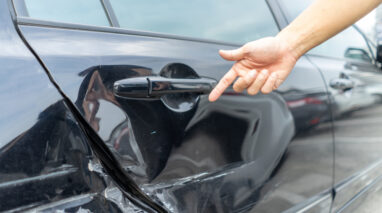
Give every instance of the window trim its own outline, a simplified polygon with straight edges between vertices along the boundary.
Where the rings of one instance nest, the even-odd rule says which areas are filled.
[[[133,32],[139,32],[156,35],[162,35],[159,37],[164,38],[166,38],[166,35],[170,37],[167,38],[177,39],[181,40],[194,41],[206,43],[211,43],[227,45],[232,46],[242,46],[246,43],[242,43],[228,42],[219,40],[209,39],[199,38],[195,37],[178,35],[167,33],[162,33],[149,31],[139,30],[129,30],[129,28],[125,28],[119,27],[117,28],[127,30]],[[280,23],[278,17],[275,15],[283,16],[281,15],[279,10],[277,14],[275,13],[277,12],[273,10],[276,8],[272,7],[273,6],[271,0],[262,0],[265,4],[271,14],[273,20],[279,33],[282,29],[281,25],[284,23]],[[112,10],[111,11],[113,12],[114,16],[116,16],[114,11],[111,5],[110,0],[105,0],[108,1]],[[154,36],[152,37],[156,37],[158,36]]]
[[[101,3],[108,19],[112,27],[117,27],[119,28],[120,26],[117,18],[111,4],[109,0],[100,0]]]
[[[271,14],[276,25],[279,32],[280,32],[282,28],[282,24],[285,24],[280,22],[282,22],[283,21],[278,19],[280,18],[278,17],[283,16],[281,10],[276,10],[280,8],[278,8],[274,6],[272,1],[270,0],[264,0],[264,1],[266,4]]]
[[[13,8],[16,15],[17,16],[24,16],[29,17],[29,14],[27,10],[26,5],[24,0],[12,0],[11,3],[12,1]]]
[[[107,21],[111,27],[115,27],[113,26],[119,27],[119,24],[117,20],[113,10],[109,1],[110,0],[98,0],[101,5],[106,17]],[[18,17],[30,18],[29,16],[29,15],[25,2],[25,0],[8,0],[12,2],[13,7],[12,7],[18,19]],[[60,23],[62,22],[56,21],[51,21],[54,22]],[[87,25],[83,24],[86,26],[95,26],[93,25]],[[35,19],[33,18],[31,18],[31,19]]]
[[[23,11],[20,7],[20,3],[25,3],[24,0],[11,0],[13,4],[13,9],[16,15],[16,24],[18,25],[31,26],[46,27],[64,29],[79,30],[110,33],[132,35],[151,37],[169,39],[197,42],[229,46],[236,48],[245,44],[243,43],[227,42],[225,41],[192,37],[172,34],[166,33],[162,33],[139,30],[132,30],[127,28],[123,28],[119,27],[119,24],[109,0],[100,0],[102,5],[104,6],[105,12],[109,21],[112,26],[98,26],[73,23],[62,22],[56,21],[50,21],[46,20],[27,17],[27,10]],[[268,1],[269,0],[263,0],[272,16],[274,22],[279,32],[281,28],[279,21],[275,16],[274,12]],[[117,22],[111,22],[115,18]],[[17,4],[13,3],[16,1],[19,3]]]
[[[348,58],[342,57],[344,58],[331,56],[322,55],[314,53],[310,53],[308,52],[303,55],[305,55],[309,57],[309,56],[313,57],[317,57],[329,59],[334,60],[339,60],[343,61],[350,62],[361,65],[374,65],[374,63],[370,62],[363,61],[350,58]]]
[[[271,11],[274,15],[274,17],[277,23],[278,23],[279,29],[280,31],[287,26],[289,22],[287,18],[286,17],[285,13],[280,4],[278,0],[265,0],[267,3]]]
[[[358,30],[358,32],[363,38],[368,48],[369,53],[372,60],[372,63],[375,64],[376,60],[376,56],[375,56],[373,51],[370,45],[369,40],[363,31],[355,24],[351,26],[354,28],[357,32]]]
[[[22,17],[16,16],[16,22],[18,25],[29,26],[33,26],[53,28],[63,29],[80,30],[87,31],[100,32],[120,34],[134,35],[150,37],[155,37],[160,38],[181,40],[215,44],[228,46],[239,47],[244,44],[226,42],[208,39],[204,39],[191,37],[183,36],[168,34],[157,33],[144,31],[140,31],[130,30],[123,28],[110,27],[102,26],[96,26],[79,24],[59,22],[55,21],[49,21],[38,19],[31,18],[27,17]]]

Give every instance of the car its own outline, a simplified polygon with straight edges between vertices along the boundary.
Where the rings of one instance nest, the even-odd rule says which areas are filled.
[[[358,211],[378,206],[378,195],[381,191],[382,141],[381,69],[378,48],[357,26],[353,26],[301,57],[287,80],[274,93],[251,96],[245,93],[235,93],[231,86],[217,102],[208,102],[208,94],[234,63],[219,58],[218,49],[234,49],[249,41],[276,34],[296,17],[311,1],[296,0],[222,1],[170,1],[166,2],[115,0],[39,0],[3,0],[0,4],[0,211],[63,212],[329,212]]]

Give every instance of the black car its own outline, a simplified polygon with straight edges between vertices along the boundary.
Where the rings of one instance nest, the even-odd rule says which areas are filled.
[[[382,74],[376,59],[376,46],[355,25],[302,57],[289,77],[278,90],[266,95],[253,96],[235,93],[230,87],[217,102],[210,103],[206,97],[216,83],[232,66],[232,62],[225,61],[218,56],[218,49],[234,49],[248,41],[267,36],[274,36],[305,8],[310,1],[294,0],[190,1],[72,0],[2,0],[0,7],[0,210],[14,212],[24,211],[41,212],[322,212],[360,211],[374,206],[381,191],[382,159]]]

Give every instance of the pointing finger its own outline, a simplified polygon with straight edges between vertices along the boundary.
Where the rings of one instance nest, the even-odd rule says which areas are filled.
[[[217,100],[223,93],[231,84],[236,78],[237,77],[237,73],[231,69],[230,71],[226,73],[216,86],[212,91],[209,96],[209,101],[213,102]]]

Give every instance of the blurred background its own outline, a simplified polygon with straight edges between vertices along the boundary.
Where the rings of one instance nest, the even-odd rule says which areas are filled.
[[[356,25],[364,31],[367,35],[375,44],[382,43],[382,6],[379,6],[378,8],[374,10],[366,16],[359,21],[358,21]]]

